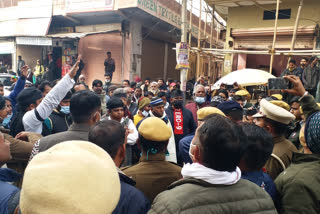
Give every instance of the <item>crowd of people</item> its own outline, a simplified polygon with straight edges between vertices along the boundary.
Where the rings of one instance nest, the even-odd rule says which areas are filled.
[[[36,84],[26,84],[29,69],[26,64],[21,67],[21,73],[8,98],[0,94],[0,121],[1,125],[0,144],[0,213],[34,213],[152,213],[320,213],[320,176],[318,172],[320,164],[320,108],[317,104],[311,89],[303,86],[299,76],[291,69],[283,76],[293,86],[279,94],[259,94],[257,103],[250,99],[252,95],[243,87],[236,83],[230,88],[223,84],[219,90],[213,91],[202,76],[192,86],[193,95],[192,100],[187,100],[184,93],[180,89],[180,81],[151,80],[147,77],[143,82],[138,76],[133,83],[125,79],[121,85],[113,83],[112,76],[115,66],[110,54],[104,65],[112,67],[105,70],[105,83],[97,79],[90,84],[91,90],[87,84],[86,77],[81,73],[80,58],[65,76],[55,81],[36,81]],[[288,97],[292,97],[288,103],[284,100]]]

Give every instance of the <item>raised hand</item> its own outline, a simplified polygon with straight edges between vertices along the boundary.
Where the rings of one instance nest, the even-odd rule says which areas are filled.
[[[285,76],[282,78],[289,80],[292,84],[293,82],[294,87],[291,89],[287,89],[283,90],[284,92],[292,94],[297,96],[301,96],[300,97],[304,95],[306,91],[299,77],[298,77],[294,75],[287,75],[289,76]]]
[[[79,71],[79,66],[81,58],[81,55],[79,55],[76,62],[72,67],[68,73],[70,77],[70,78],[74,78],[77,73],[78,69]]]

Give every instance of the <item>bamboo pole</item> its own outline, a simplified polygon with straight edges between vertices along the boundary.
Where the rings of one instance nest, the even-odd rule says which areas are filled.
[[[280,0],[277,0],[277,4],[276,13],[275,21],[274,34],[272,48],[271,53],[270,68],[270,73],[272,73],[273,64],[274,58],[275,47],[277,35],[278,19],[279,12],[279,8]]]
[[[190,11],[190,15],[189,30],[189,47],[191,47],[192,37],[192,15],[193,17],[192,8],[193,10],[192,0],[190,0],[191,6]]]
[[[202,18],[201,20],[202,12],[202,0],[200,0],[200,9],[199,20],[198,35],[198,49],[202,48],[201,47],[201,24]],[[200,53],[198,50],[197,55],[197,67],[196,74],[196,78],[197,80],[200,74],[200,65],[201,67],[200,63],[201,63],[200,57]]]
[[[189,63],[191,64],[192,58],[191,53],[191,49],[190,49],[192,45],[192,21],[193,15],[192,11],[193,7],[193,3],[192,0],[190,0],[191,6],[190,10],[189,27],[189,39],[188,44],[189,48],[188,51]],[[193,71],[192,72],[191,67],[190,65],[190,69],[187,72],[187,79],[189,79],[191,74],[195,71]]]
[[[296,19],[295,24],[292,40],[290,51],[291,49],[291,51],[294,50],[295,43],[296,41],[297,31],[299,24],[300,16],[304,1],[305,0],[300,0],[300,4],[298,10]],[[291,60],[291,57],[289,57],[288,62],[289,65],[289,61]]]
[[[203,48],[207,47],[206,46],[206,38],[207,32],[206,34],[207,28],[207,18],[208,12],[207,14],[207,9],[205,9],[205,23],[203,37]]]
[[[211,25],[210,40],[210,46],[208,47],[212,48],[212,39],[213,35],[214,21],[214,12],[215,8],[216,7],[212,6],[212,16]],[[214,75],[211,74],[211,64],[212,58],[210,54],[209,58],[209,62],[208,66],[209,68],[208,73],[210,77],[209,82],[210,84],[212,79],[213,82]]]

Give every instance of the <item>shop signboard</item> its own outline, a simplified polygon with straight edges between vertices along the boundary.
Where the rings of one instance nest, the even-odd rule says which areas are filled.
[[[181,27],[182,20],[180,15],[158,1],[156,0],[137,0],[138,3],[138,7],[142,9],[156,17],[180,29]],[[198,29],[199,28],[194,25],[192,25],[191,30],[192,34],[197,37],[198,33]],[[189,22],[187,25],[187,29],[189,29]]]
[[[15,52],[14,43],[15,42],[0,42],[0,54],[11,54]]]
[[[16,37],[16,43],[19,45],[28,45],[45,46],[52,46],[52,38],[40,37]]]
[[[66,6],[66,13],[73,13],[90,12],[105,11],[109,11],[113,10],[114,2],[114,0],[65,0]]]

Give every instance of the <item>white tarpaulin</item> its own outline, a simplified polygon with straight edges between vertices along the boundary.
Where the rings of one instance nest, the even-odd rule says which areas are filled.
[[[268,79],[273,78],[275,78],[275,76],[265,71],[256,69],[242,69],[244,70],[240,70],[234,71],[221,78],[221,79],[214,84],[213,89],[219,89],[221,84],[233,85],[236,82],[242,86],[243,86],[263,85],[268,83]]]

